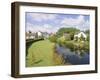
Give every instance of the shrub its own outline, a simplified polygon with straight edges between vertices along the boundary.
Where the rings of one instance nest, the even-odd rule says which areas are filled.
[[[61,46],[64,46],[66,40],[64,36],[62,37],[61,37],[57,39],[57,43]]]
[[[89,41],[90,40],[90,36],[88,34],[87,36],[87,41]]]
[[[74,46],[75,46],[73,42],[71,41],[66,41],[65,44],[66,47],[71,49],[73,51],[74,50]]]
[[[49,40],[52,42],[56,43],[57,41],[57,36],[55,35],[53,35],[49,37]]]

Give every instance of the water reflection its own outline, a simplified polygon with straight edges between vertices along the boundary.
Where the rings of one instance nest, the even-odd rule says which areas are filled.
[[[65,64],[69,62],[70,63],[74,65],[79,64],[89,64],[89,52],[84,50],[76,49],[72,49],[74,50],[61,46],[60,47],[57,43],[56,48],[56,50],[58,54],[62,56],[65,62]]]

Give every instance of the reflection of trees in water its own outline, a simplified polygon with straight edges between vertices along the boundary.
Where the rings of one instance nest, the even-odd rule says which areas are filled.
[[[74,52],[82,57],[82,55],[83,57],[85,53],[86,54],[85,50],[77,50]]]
[[[64,47],[66,46],[57,45],[56,48],[58,54],[61,55],[62,55],[62,56],[64,60],[64,64],[68,63],[73,64],[89,64],[89,51],[83,50],[85,49],[79,48],[77,46],[77,48],[74,46],[73,46],[70,48]]]
[[[79,55],[82,56],[86,53],[89,53],[89,48],[86,48],[87,45],[83,44],[77,44],[69,43],[65,46],[60,45],[60,46],[70,49],[71,52],[74,52]]]
[[[76,46],[78,47],[74,46],[72,48],[68,48],[73,52],[74,52],[82,57],[85,53],[89,53],[89,50],[85,49],[85,45],[84,47]]]

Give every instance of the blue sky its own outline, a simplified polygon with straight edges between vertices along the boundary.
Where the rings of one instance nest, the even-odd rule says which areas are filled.
[[[77,28],[81,30],[85,30],[89,29],[90,25],[90,16],[88,15],[74,14],[60,14],[56,13],[58,14],[48,13],[35,13],[33,12],[29,13],[31,12],[26,12],[25,18],[26,22],[25,25],[26,23],[26,31],[30,31],[35,32],[39,31],[51,33],[51,32],[55,32],[59,29],[63,27],[67,27],[65,28],[69,27],[73,27]]]

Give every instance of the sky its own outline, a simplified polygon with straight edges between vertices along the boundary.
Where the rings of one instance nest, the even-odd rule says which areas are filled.
[[[30,12],[26,12],[25,17],[26,32],[30,31],[35,32],[41,31],[44,32],[53,33],[58,32],[56,31],[63,27],[65,28],[66,26],[66,28],[73,27],[80,29],[82,31],[89,29],[90,25],[90,17],[89,15],[75,14],[63,14],[55,13],[57,14],[51,13],[38,13]]]

